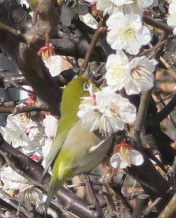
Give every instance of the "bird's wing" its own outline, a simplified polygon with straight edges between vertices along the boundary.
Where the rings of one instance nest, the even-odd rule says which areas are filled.
[[[61,134],[57,134],[57,135],[53,142],[47,157],[46,160],[46,165],[43,173],[43,177],[44,177],[46,173],[48,170],[48,169],[58,154],[61,148],[63,143],[64,143],[67,133],[67,131],[65,131]]]

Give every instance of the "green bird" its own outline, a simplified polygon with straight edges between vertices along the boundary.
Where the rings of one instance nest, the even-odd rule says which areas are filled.
[[[61,103],[61,117],[59,122],[58,129],[57,133],[52,145],[51,149],[47,158],[47,162],[45,171],[45,173],[54,160],[54,165],[52,171],[52,176],[50,181],[48,197],[46,203],[46,208],[48,207],[53,196],[61,188],[68,178],[70,178],[75,175],[83,173],[88,172],[101,163],[105,155],[109,149],[112,142],[113,136],[104,137],[97,132],[92,132],[82,127],[81,122],[77,115],[81,101],[81,97],[89,96],[89,92],[88,88],[91,83],[90,79],[84,76],[80,76],[70,82],[64,90]]]

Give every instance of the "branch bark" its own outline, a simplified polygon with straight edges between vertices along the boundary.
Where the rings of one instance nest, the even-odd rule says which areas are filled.
[[[47,104],[51,112],[56,115],[59,115],[59,105],[61,98],[62,91],[55,82],[50,75],[48,70],[41,59],[37,54],[38,50],[45,44],[45,35],[46,31],[50,31],[51,36],[56,32],[59,16],[59,15],[53,1],[41,0],[40,3],[42,6],[40,12],[37,17],[36,23],[33,24],[30,22],[23,27],[24,37],[25,35],[26,42],[20,37],[15,37],[12,33],[7,30],[0,30],[0,46],[3,51],[11,57],[13,61],[17,64],[21,72],[22,72],[29,83],[35,90],[37,95],[43,102]],[[17,29],[21,29],[21,25],[17,21],[17,16],[12,16],[14,11],[18,11],[29,20],[30,16],[13,0],[8,0],[6,1],[0,0],[0,21],[9,27]],[[10,21],[9,16],[11,19]]]

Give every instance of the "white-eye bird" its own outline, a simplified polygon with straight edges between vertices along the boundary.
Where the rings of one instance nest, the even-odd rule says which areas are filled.
[[[82,127],[81,122],[78,117],[77,114],[81,100],[81,97],[89,96],[89,92],[88,88],[90,85],[90,80],[84,76],[80,76],[70,82],[64,90],[61,103],[61,117],[58,126],[58,130],[47,159],[47,162],[45,172],[54,160],[54,165],[52,171],[52,176],[50,181],[48,197],[47,196],[46,207],[49,206],[51,199],[63,185],[66,180],[71,177],[78,174],[88,172],[101,163],[105,155],[108,151],[112,142],[112,136],[104,137],[97,132],[92,132]]]

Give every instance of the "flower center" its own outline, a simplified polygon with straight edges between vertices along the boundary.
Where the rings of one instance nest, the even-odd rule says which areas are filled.
[[[119,113],[117,105],[112,103],[110,106],[110,108],[109,108],[111,112],[114,117],[118,117],[119,115]]]
[[[29,188],[24,191],[24,194],[26,198],[31,200],[32,201],[39,201],[39,198],[36,192],[35,188],[31,187],[33,188]]]
[[[135,31],[132,27],[131,25],[126,25],[123,29],[123,35],[125,39],[128,39],[136,37],[135,36]]]
[[[124,74],[122,66],[122,64],[116,64],[113,66],[112,67],[111,71],[113,79],[119,79],[124,78]]]
[[[130,154],[129,156],[130,149],[128,148],[129,147],[121,146],[119,150],[119,155],[121,159],[121,160],[129,162],[128,161],[129,157],[130,159]]]

